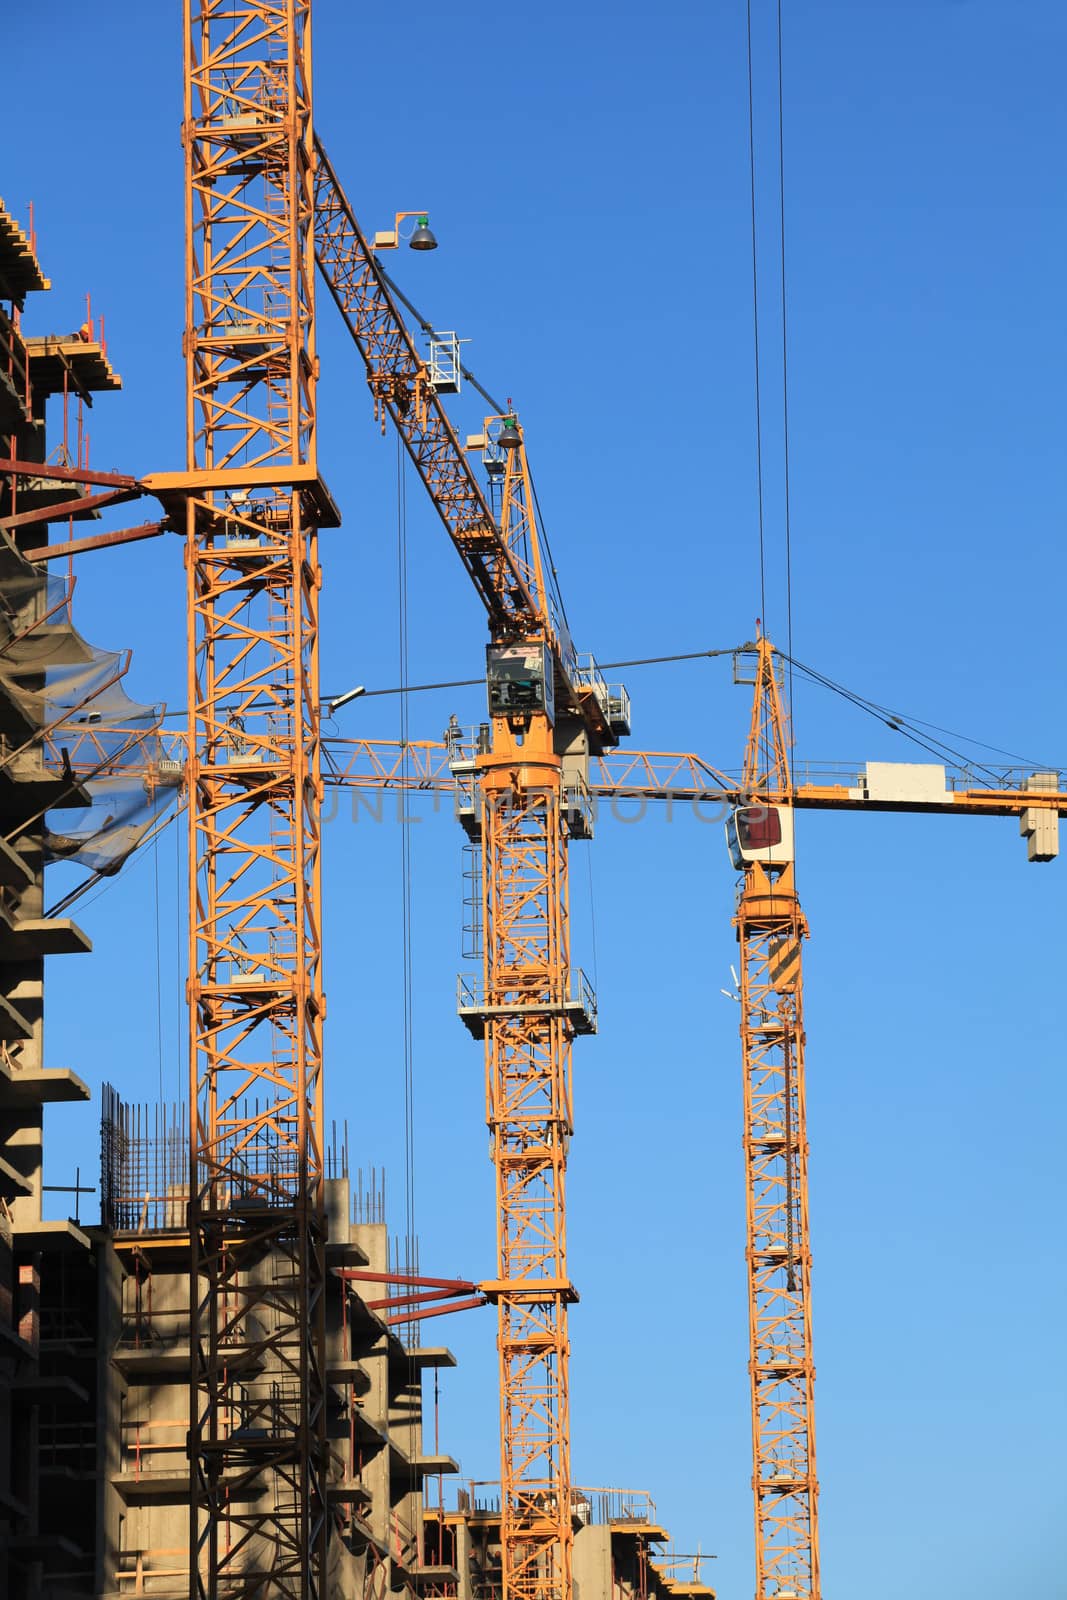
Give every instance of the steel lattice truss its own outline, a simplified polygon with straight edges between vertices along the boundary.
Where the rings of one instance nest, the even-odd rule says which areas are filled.
[[[570,1594],[571,1544],[567,1304],[574,1296],[566,1273],[565,1170],[571,1119],[567,846],[562,813],[558,762],[551,753],[551,731],[543,721],[527,733],[522,752],[501,750],[507,735],[499,729],[482,777],[483,880],[486,911],[484,966],[488,1113],[498,1201],[498,1285],[502,1458],[502,1553],[505,1592],[514,1600],[564,1600]]]
[[[488,612],[491,629],[502,637],[524,632],[541,621],[541,609],[505,540],[436,392],[379,267],[321,145],[316,144],[315,235],[318,265],[365,363],[368,381],[379,415],[391,417]]]
[[[306,0],[259,4],[186,0],[187,401],[189,422],[186,527],[189,611],[192,1177],[191,1204],[193,1342],[191,1547],[192,1593],[209,1598],[267,1595],[306,1600],[323,1594],[325,1540],[321,1179],[322,1132],[317,595],[319,568],[312,496],[299,489],[314,483],[313,226],[309,8]]]
[[[312,270],[309,0],[276,0],[276,4],[187,0],[186,106],[187,198],[192,208],[187,306],[191,333],[187,346],[191,440],[196,464],[212,467],[239,466],[246,470],[291,460],[305,462],[314,457],[314,363]]]
[[[757,1600],[789,1596],[820,1600],[810,1282],[811,1277],[801,969],[802,943],[808,932],[796,894],[791,845],[760,860],[757,851],[746,861],[736,920],[741,959],[739,989],[744,1090],[744,1133]],[[789,741],[773,648],[767,639],[757,644],[752,714],[744,764],[743,791],[751,804],[771,792],[791,792]]]
[[[772,884],[762,867],[750,868],[737,917],[740,945],[748,1237],[749,1301],[758,1600],[780,1592],[817,1598],[819,1589],[810,1289],[811,1258],[807,1206],[807,1152],[799,950],[806,930],[792,886],[792,867]]]

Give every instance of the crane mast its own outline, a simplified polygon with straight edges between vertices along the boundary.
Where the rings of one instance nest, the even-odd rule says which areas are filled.
[[[532,720],[520,749],[505,726],[495,726],[492,750],[480,763],[485,931],[483,999],[488,1119],[497,1196],[497,1280],[491,1288],[497,1302],[500,1385],[503,1592],[512,1600],[568,1600],[571,1590],[571,1508],[567,1304],[575,1297],[567,1275],[565,1213],[566,1152],[571,1130],[571,1029],[566,1010],[569,982],[567,866],[559,759],[553,752],[550,725],[543,716]]]
[[[325,1435],[323,1393],[322,1028],[317,527],[334,519],[316,468],[310,5],[306,0],[184,0],[187,472],[156,478],[159,491],[184,497],[188,607],[191,1182],[190,1594],[207,1600],[256,1595],[315,1600],[325,1593]]]
[[[764,797],[791,792],[788,738],[772,645],[762,638],[756,645],[755,689],[742,786],[744,798],[728,829],[734,863],[743,871],[735,921],[740,950],[739,990],[743,1065],[748,1292],[756,1561],[756,1600],[820,1600],[810,1280],[811,1276],[801,958],[807,927],[796,892],[791,805],[771,806]]]
[[[484,1039],[487,1109],[497,1200],[497,1279],[485,1287],[497,1303],[500,1388],[502,1589],[506,1600],[571,1600],[572,1530],[570,1454],[568,1305],[576,1297],[567,1272],[565,1187],[568,1144],[572,1130],[571,1043],[582,1022],[571,1002],[567,824],[562,759],[556,750],[553,664],[543,627],[530,629],[520,643],[497,641],[489,649],[490,744],[477,758],[484,921],[482,994],[467,996],[466,1021]],[[515,418],[503,420],[514,442],[506,452],[500,533],[534,596],[543,596],[543,573],[525,448]]]

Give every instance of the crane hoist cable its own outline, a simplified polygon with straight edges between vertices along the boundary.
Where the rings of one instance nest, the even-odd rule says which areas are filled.
[[[156,1039],[158,1063],[159,1103],[163,1104],[165,1100],[164,1083],[164,1059],[162,961],[161,950],[162,942],[160,910],[159,838],[158,832],[152,840],[155,968]]]
[[[403,998],[402,1012],[405,1198],[405,1225],[408,1257],[414,1249],[415,1227],[414,1054],[412,892],[412,842],[410,818],[406,802],[402,796],[400,808],[402,975]],[[405,455],[402,437],[398,431],[396,436],[397,456],[397,570],[398,596],[398,661],[402,689],[406,684],[409,667],[408,570]],[[407,694],[401,692],[399,711],[399,732],[402,749],[402,770],[406,779],[410,770],[409,749],[409,704]]]
[[[965,767],[972,767],[992,778],[999,776],[994,769],[985,764],[972,761],[956,748],[941,739],[929,743],[918,730],[926,729],[1009,758],[1014,761],[1037,768],[1054,767],[1054,763],[1044,763],[914,716],[907,715],[863,696],[795,658],[792,663],[796,670],[813,682],[831,691],[890,728],[917,743],[943,760],[946,756]],[[777,652],[784,657],[786,652]]]
[[[766,624],[766,576],[762,409],[760,360],[759,301],[754,103],[751,0],[747,2],[747,59],[751,234],[755,398],[760,594],[761,616]]]
[[[548,560],[548,565],[551,576],[553,592],[560,615],[570,633],[570,625],[559,581],[558,570],[540,503],[532,468],[530,468],[530,479],[537,519],[538,527]]]
[[[782,0],[777,0],[778,139],[779,151],[779,208],[782,362],[784,524],[786,572],[787,646],[791,661],[793,649],[791,493],[790,470],[788,376],[786,237],[784,160],[784,106],[783,83]],[[795,736],[794,725],[794,702],[792,668],[790,664],[787,700],[790,723],[790,739],[787,748],[787,758],[791,767]]]
[[[378,261],[381,276],[390,290],[416,320],[421,331],[432,338],[440,337],[433,325],[426,319]],[[510,407],[504,406],[481,384],[467,367],[460,365],[461,374],[492,408],[495,413],[503,415],[510,411]]]
[[[781,342],[783,516],[787,651],[791,655],[793,638],[792,592],[792,539],[788,377],[788,336],[784,158],[784,108],[781,0],[778,0],[776,37],[778,162],[777,166]],[[747,0],[746,25],[751,244],[758,529],[761,620],[767,629],[766,535],[763,406],[761,371],[760,302],[753,44],[751,0]],[[791,677],[787,699],[792,713],[793,687]]]

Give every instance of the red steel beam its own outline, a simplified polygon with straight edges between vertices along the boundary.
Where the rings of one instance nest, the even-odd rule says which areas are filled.
[[[422,1320],[456,1311],[476,1308],[490,1303],[485,1297],[479,1296],[445,1305],[388,1316],[385,1320],[389,1325],[393,1325]]]
[[[156,537],[170,530],[171,524],[165,520],[160,522],[142,524],[131,528],[51,545],[41,546],[22,552],[27,559],[45,561],[61,557],[66,557],[97,549],[106,548]]]
[[[101,472],[87,468],[75,468],[11,458],[0,458],[0,476],[11,475],[50,478],[58,481],[80,483],[119,488],[138,489],[143,488],[139,479],[128,475],[111,472]]]
[[[28,525],[62,519],[76,513],[82,514],[87,511],[136,498],[147,492],[139,485],[131,489],[109,489],[101,493],[79,498],[0,519],[0,528],[11,531]]]
[[[434,1289],[447,1289],[453,1292],[473,1292],[479,1289],[479,1284],[469,1280],[423,1276],[405,1273],[384,1273],[369,1269],[339,1268],[336,1276],[350,1280],[392,1284],[407,1287],[420,1287]]]
[[[391,1310],[402,1306],[449,1299],[456,1291],[450,1289],[429,1290],[416,1290],[407,1295],[395,1296],[363,1302],[367,1308],[374,1310],[387,1309]],[[477,1286],[469,1285],[472,1290]]]

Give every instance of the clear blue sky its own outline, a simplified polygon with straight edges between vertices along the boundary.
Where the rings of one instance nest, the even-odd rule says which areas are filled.
[[[441,250],[395,262],[405,287],[439,325],[460,331],[473,370],[520,408],[579,646],[607,659],[727,646],[752,635],[758,600],[744,3],[361,7],[318,0],[317,123],[360,216],[380,228],[396,209],[429,208]],[[1067,14],[1059,0],[791,0],[785,26],[795,652],[876,699],[1051,765],[1064,765],[1064,64]],[[1012,821],[803,816],[799,828],[799,883],[814,935],[807,954],[808,1060],[824,1592],[837,1600],[1062,1595],[1063,865],[1029,867]],[[681,1550],[713,1550],[722,1600],[752,1594],[739,1055],[728,982],[734,885],[718,829],[663,816],[603,827],[574,857],[576,959],[597,973],[602,1032],[577,1046],[571,1209],[574,1470],[578,1482],[649,1487]],[[137,472],[182,464],[180,62],[179,6],[56,3],[15,9],[5,24],[7,142],[0,193],[19,215],[35,199],[42,259],[57,288],[29,312],[35,330],[74,328],[90,288],[127,390],[92,413],[94,461]],[[447,817],[414,828],[418,1224],[427,1268],[477,1277],[492,1270],[493,1229],[479,1052],[452,1014],[459,953],[461,833]],[[175,830],[81,914],[98,956],[51,963],[47,1058],[133,1097],[180,1092]],[[399,829],[338,821],[327,832],[328,1114],[348,1121],[355,1164],[387,1164],[402,1226]],[[346,519],[325,541],[323,651],[326,688],[396,682],[395,447],[377,436],[361,372],[322,296],[321,465]],[[76,603],[82,629],[99,645],[134,647],[133,696],[182,703],[183,589],[177,540],[84,559]],[[466,678],[480,672],[484,623],[440,525],[410,483],[412,679]],[[697,750],[721,766],[739,763],[748,702],[722,662],[633,671],[634,747]],[[754,0],[767,350],[769,630],[784,636],[780,442],[776,421],[771,4]],[[443,1380],[442,1440],[474,1478],[497,1474],[492,1320],[471,1315],[444,1326],[462,1364]],[[799,754],[824,759],[908,759],[898,737],[813,688],[795,706]],[[49,1182],[94,1159],[95,1112],[55,1112]],[[482,714],[478,692],[413,699],[413,736]],[[345,711],[344,730],[396,736],[396,705],[377,699]],[[480,420],[474,395],[454,406],[462,428]]]

